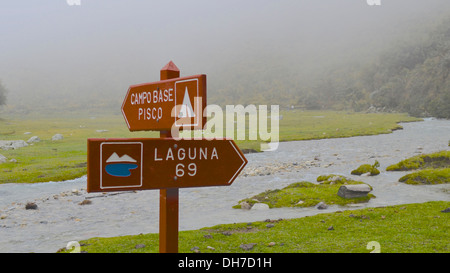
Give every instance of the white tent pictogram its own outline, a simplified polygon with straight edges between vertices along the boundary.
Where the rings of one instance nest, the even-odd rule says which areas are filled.
[[[194,113],[190,98],[189,96],[187,87],[186,87],[184,96],[181,108],[178,115],[178,118],[190,118],[195,117],[195,113]]]

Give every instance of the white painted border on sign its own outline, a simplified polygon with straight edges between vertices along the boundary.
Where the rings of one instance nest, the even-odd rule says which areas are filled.
[[[246,161],[242,156],[239,150],[234,144],[234,142],[230,140],[229,142],[239,156],[243,162],[239,168],[228,182],[228,184],[230,184],[240,172],[245,165],[246,165]]]
[[[199,81],[196,77],[195,79],[190,79],[178,81],[176,81],[174,85],[175,101],[175,108],[178,104],[177,103],[177,84],[180,83],[184,82],[195,81],[197,82],[196,95],[197,96],[194,96],[194,107],[196,106],[195,103],[195,97],[200,97],[199,96]],[[194,118],[195,121],[197,121],[195,124],[177,124],[177,116],[176,114],[174,118],[175,120],[175,125],[176,127],[187,126],[198,126],[198,121],[201,117]],[[198,109],[194,109],[194,114],[196,111]],[[181,90],[181,92],[185,92],[185,90]],[[189,90],[188,91],[189,93]]]
[[[132,188],[137,187],[135,188],[142,187],[143,185],[143,143],[141,142],[102,142],[100,146],[100,188],[103,189],[111,189],[128,188]],[[114,186],[103,186],[103,181],[102,177],[103,169],[103,156],[102,158],[103,150],[103,145],[130,145],[128,144],[140,145],[141,152],[140,175],[140,184],[138,185],[134,185]]]
[[[125,107],[129,94],[130,96],[131,87],[129,87],[129,88],[126,95],[124,100],[122,104],[121,111],[124,118],[126,122],[128,129],[131,129],[129,122],[124,110],[124,105]]]

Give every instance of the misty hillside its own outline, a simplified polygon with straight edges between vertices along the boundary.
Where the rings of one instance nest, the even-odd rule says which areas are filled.
[[[84,113],[90,115],[101,113],[121,115],[120,108],[129,85],[159,81],[159,70],[171,60],[181,69],[181,76],[207,74],[207,103],[220,105],[233,104],[277,104],[284,108],[372,111],[401,111],[417,116],[450,117],[449,73],[450,51],[450,0],[409,0],[385,1],[378,7],[367,5],[366,1],[323,0],[319,1],[299,0],[264,1],[260,0],[236,1],[183,0],[163,1],[85,1],[79,6],[70,6],[64,1],[43,0],[23,6],[17,1],[6,1],[0,9],[0,31],[5,34],[0,45],[0,116],[41,114],[46,115]]]
[[[407,35],[400,35],[395,42],[383,47],[381,51],[372,58],[349,62],[327,67],[321,70],[319,74],[309,78],[292,76],[292,71],[277,71],[275,59],[273,67],[265,68],[255,67],[254,73],[263,73],[264,77],[260,77],[260,82],[242,82],[237,86],[226,86],[234,89],[233,96],[223,88],[224,92],[217,95],[214,99],[225,104],[241,103],[245,104],[258,103],[275,103],[285,107],[294,107],[304,109],[321,109],[367,111],[387,111],[406,112],[414,116],[431,116],[450,119],[450,19],[446,17],[433,26],[428,26],[420,32],[412,34],[412,38]],[[368,53],[374,47],[368,46]]]

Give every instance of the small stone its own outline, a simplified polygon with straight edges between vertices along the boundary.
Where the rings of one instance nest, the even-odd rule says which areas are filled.
[[[317,204],[316,207],[318,209],[323,210],[321,209],[326,209],[329,207],[323,202],[321,202]]]
[[[83,201],[78,204],[80,205],[87,205],[92,204],[92,201],[87,199],[83,200]]]
[[[266,227],[268,228],[272,228],[276,225],[272,224],[267,224]]]
[[[270,246],[274,246],[277,244],[275,242],[271,242],[267,245],[269,246],[272,247]]]
[[[450,211],[450,207],[448,208],[447,208],[441,211],[441,212],[445,213],[449,213]]]
[[[257,243],[250,243],[248,244],[241,244],[240,247],[241,248],[244,250],[249,250],[253,249],[256,244]]]
[[[207,245],[207,249],[213,250],[214,252],[215,248],[214,247],[208,246]]]
[[[199,253],[195,251],[198,251],[199,249],[199,247],[195,246],[196,247],[193,247],[189,250],[196,252],[197,253]]]
[[[264,203],[255,203],[252,207],[251,209],[254,210],[268,210],[270,208],[269,205],[268,205]]]
[[[30,138],[27,142],[28,144],[40,142],[41,140],[38,136],[34,136]]]
[[[226,236],[231,236],[232,234],[232,232],[230,231],[225,231],[221,233]]]
[[[335,227],[331,226],[327,229],[330,230],[334,230],[334,228]]]
[[[7,217],[7,215],[3,214],[1,215],[0,216],[0,220],[6,219]]]
[[[146,245],[144,244],[137,244],[136,246],[135,244],[135,249],[138,249],[146,247]]]
[[[214,237],[212,235],[208,234],[203,236],[205,237],[204,238],[208,239],[212,239]]]
[[[38,209],[38,207],[35,203],[29,202],[25,205],[25,209],[28,210],[34,210]]]
[[[52,141],[56,141],[64,139],[62,138],[64,137],[60,134],[56,134],[52,137]]]
[[[240,205],[241,205],[241,209],[249,210],[251,209],[251,205],[247,202],[243,201],[245,202],[241,202]]]

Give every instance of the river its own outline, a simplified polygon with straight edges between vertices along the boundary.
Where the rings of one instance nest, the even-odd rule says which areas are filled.
[[[384,172],[386,167],[401,160],[418,154],[449,150],[450,128],[450,120],[426,119],[422,122],[403,123],[403,130],[397,130],[390,134],[335,139],[283,142],[276,151],[245,155],[249,162],[243,172],[230,187],[193,188],[180,190],[180,230],[190,230],[225,223],[261,221],[266,219],[295,218],[340,210],[424,202],[437,200],[450,201],[450,184],[419,186],[408,185],[398,182],[399,178],[408,172]],[[144,233],[157,233],[159,226],[159,191],[148,191],[113,193],[86,193],[86,176],[71,181],[30,184],[0,184],[0,252],[55,252],[71,241],[77,241],[94,237],[106,237]],[[270,189],[282,188],[294,182],[305,181],[315,182],[317,177],[324,174],[341,174],[370,184],[376,197],[367,203],[347,207],[331,206],[324,210],[313,208],[285,208],[265,210],[240,210],[231,208],[240,200]],[[373,164],[375,160],[379,161],[381,174],[373,177],[356,177],[349,174],[360,165],[368,163]],[[39,207],[35,210],[25,210],[26,202],[33,202]],[[79,205],[85,199],[91,200],[91,204]]]

